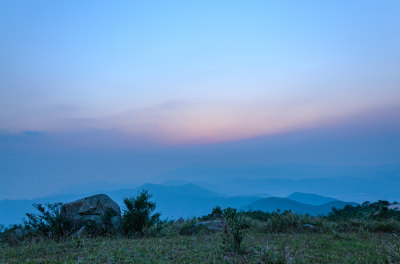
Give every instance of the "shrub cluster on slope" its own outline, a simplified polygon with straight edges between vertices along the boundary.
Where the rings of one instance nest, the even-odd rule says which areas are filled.
[[[362,205],[352,206],[347,205],[341,209],[332,208],[332,212],[328,214],[328,219],[336,221],[339,220],[362,219],[383,220],[387,220],[391,219],[400,221],[400,211],[396,210],[389,209],[390,204],[388,201],[384,201],[380,200],[380,201],[372,203],[368,202],[364,202]]]

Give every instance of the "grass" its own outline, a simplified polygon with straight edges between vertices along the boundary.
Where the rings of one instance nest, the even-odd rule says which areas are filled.
[[[213,234],[201,233],[189,236],[176,234],[160,237],[131,239],[123,237],[68,238],[57,242],[50,240],[24,241],[17,246],[10,246],[6,244],[0,244],[0,263],[7,263],[400,263],[400,241],[398,236],[392,234],[378,233],[365,233],[359,232],[347,233],[262,233],[255,230],[247,230],[243,243],[244,252],[240,254],[224,250],[221,245],[222,241],[221,234]]]
[[[400,263],[400,213],[389,211],[386,202],[380,201],[372,204],[365,202],[362,206],[350,207],[334,211],[327,217],[314,217],[306,215],[297,215],[290,212],[276,213],[267,213],[259,211],[237,212],[233,209],[214,208],[213,213],[201,218],[203,220],[224,219],[228,225],[219,233],[212,233],[207,227],[195,224],[201,219],[169,221],[158,221],[152,225],[147,225],[141,232],[125,233],[120,232],[116,235],[110,236],[95,232],[85,237],[58,235],[56,221],[34,221],[29,226],[15,226],[4,229],[0,233],[0,263],[203,263],[362,263]]]

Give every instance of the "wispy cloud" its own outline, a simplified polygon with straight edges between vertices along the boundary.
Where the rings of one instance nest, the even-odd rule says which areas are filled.
[[[388,116],[397,115],[399,107],[395,106],[382,106],[371,109],[367,107],[344,104],[339,107],[334,104],[324,104],[318,100],[296,101],[283,103],[270,100],[261,99],[257,101],[246,101],[234,103],[221,101],[181,100],[166,101],[158,104],[129,109],[115,114],[92,116],[86,118],[78,117],[65,117],[65,115],[55,115],[41,123],[47,132],[68,135],[89,135],[93,132],[93,139],[88,141],[96,142],[95,137],[99,143],[104,139],[109,138],[105,141],[113,141],[118,145],[124,144],[132,146],[140,141],[155,144],[167,145],[196,144],[229,141],[307,129],[315,127],[321,127],[331,124],[339,124],[349,120],[353,123],[365,123],[363,120],[372,116],[378,116],[382,119],[388,119],[387,123],[393,122]]]

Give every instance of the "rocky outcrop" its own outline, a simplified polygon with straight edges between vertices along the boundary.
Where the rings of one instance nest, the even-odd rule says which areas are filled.
[[[400,211],[400,204],[396,203],[390,205],[389,204],[388,209],[398,211]]]
[[[210,221],[205,221],[197,222],[195,225],[195,227],[204,227],[210,231],[213,232],[223,232],[227,226],[226,222],[219,220],[214,220]]]
[[[121,211],[119,205],[108,196],[104,194],[93,195],[79,200],[64,204],[61,209],[61,216],[66,218],[69,222],[73,233],[79,230],[99,230],[102,232],[112,232],[119,229],[121,226]]]
[[[302,228],[303,227],[305,229],[312,230],[316,230],[317,229],[316,226],[315,226],[311,224],[303,224]]]

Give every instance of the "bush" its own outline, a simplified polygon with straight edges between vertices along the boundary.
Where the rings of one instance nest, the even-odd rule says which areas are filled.
[[[216,217],[221,217],[223,216],[223,212],[221,208],[222,207],[216,206],[217,207],[213,208],[211,215],[211,216]]]
[[[275,212],[270,213],[266,212],[258,211],[250,211],[244,212],[242,214],[254,220],[253,221],[252,226],[257,225],[257,228],[261,231],[269,233],[279,233],[302,232],[307,232],[314,231],[312,232],[322,231],[330,228],[325,220],[319,217],[314,217],[307,215],[299,215],[295,214],[290,211],[285,211],[281,213]],[[259,224],[255,224],[256,221]]]
[[[223,212],[220,206],[217,206],[213,208],[211,213],[201,217],[198,219],[205,220],[212,220],[219,219],[223,218]]]
[[[260,250],[262,263],[275,264],[281,264],[294,263],[293,259],[296,254],[296,250],[293,250],[286,246],[286,241],[285,241],[279,246],[272,246],[268,244],[267,243],[266,247]]]
[[[262,221],[266,221],[270,219],[272,214],[271,213],[258,210],[256,211],[251,210],[247,211],[242,213],[242,214],[251,218],[254,219]]]
[[[383,220],[381,221],[369,221],[366,226],[367,230],[371,231],[376,232],[393,233],[398,234],[400,233],[400,222],[395,220]]]
[[[380,201],[372,203],[368,202],[365,202],[361,205],[354,206],[348,205],[341,209],[332,208],[332,212],[328,215],[327,219],[334,221],[340,221],[354,219],[362,219],[383,220],[394,219],[400,221],[400,211],[392,210],[387,207],[391,204],[387,201],[378,200]]]
[[[240,253],[241,251],[241,245],[243,238],[243,229],[247,227],[247,226],[244,222],[243,218],[241,214],[237,213],[237,210],[229,207],[223,210],[223,216],[226,222],[228,227],[223,236],[223,244],[229,248],[232,248],[235,252]]]
[[[38,210],[38,214],[27,213],[26,216],[27,217],[24,221],[25,228],[35,235],[58,239],[62,237],[67,236],[70,224],[65,218],[61,216],[61,211],[62,203],[47,203],[43,206],[42,204],[32,204]]]
[[[136,233],[142,236],[144,235],[144,228],[149,228],[153,226],[159,222],[160,214],[158,213],[153,214],[156,207],[155,203],[150,201],[152,196],[147,190],[143,190],[135,197],[125,198],[124,202],[126,209],[123,214],[123,220],[122,218],[123,226],[123,230],[126,234],[131,235]]]
[[[200,225],[196,225],[196,219],[194,218],[192,219],[191,219],[184,221],[182,225],[179,230],[179,234],[182,235],[190,235],[188,236],[198,233],[202,228],[202,226]]]
[[[147,237],[161,237],[168,236],[170,233],[171,226],[172,224],[167,221],[161,221],[154,225],[153,225],[147,228],[144,228],[144,232],[143,235]]]
[[[10,246],[16,246],[20,244],[21,240],[25,238],[27,234],[27,230],[21,225],[14,225],[7,227],[1,224],[0,229],[0,242],[2,243],[6,243]]]

